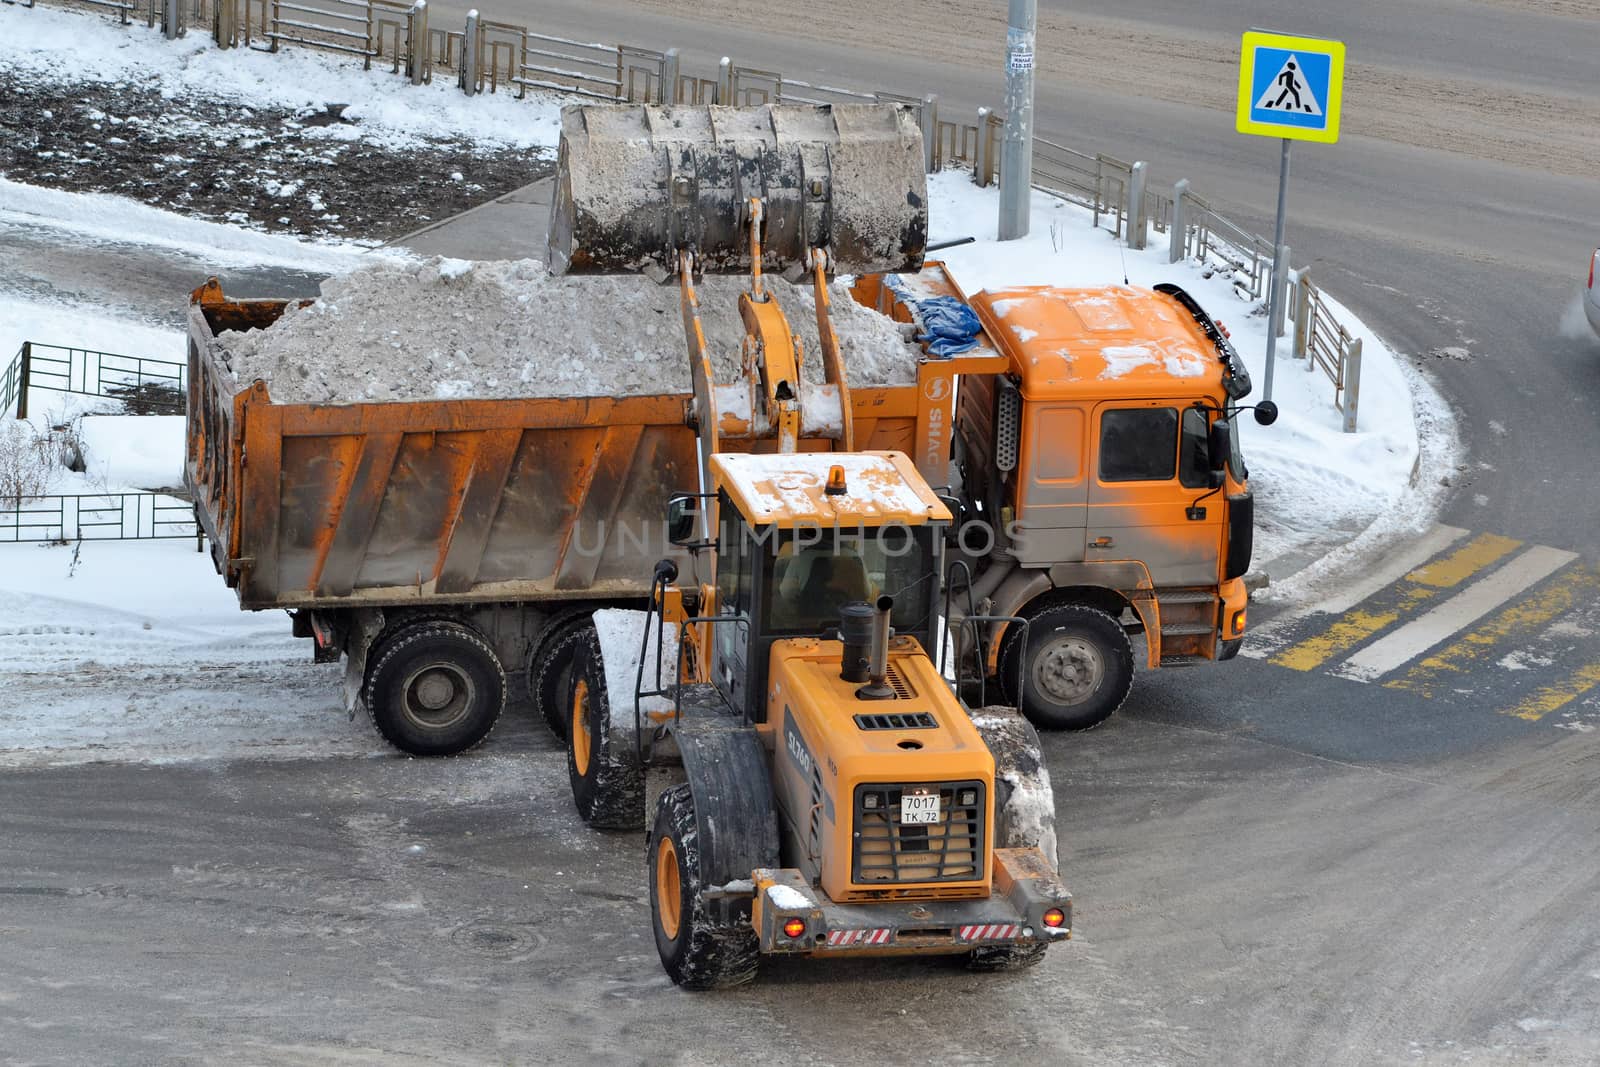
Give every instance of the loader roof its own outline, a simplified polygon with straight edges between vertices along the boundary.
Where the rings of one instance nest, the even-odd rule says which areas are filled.
[[[930,489],[906,454],[894,451],[848,453],[716,454],[709,458],[715,484],[726,493],[752,525],[847,527],[874,527],[896,522],[909,526],[952,521],[949,511]],[[832,495],[826,490],[832,468],[840,467],[844,475],[844,492]]]
[[[1225,368],[1218,349],[1187,308],[1165,293],[1129,286],[1070,289],[1036,286],[983,291],[972,300],[990,337],[1008,354],[1021,379],[1022,393],[1032,399],[1081,399],[1086,389],[1110,398],[1129,397],[1220,395]]]

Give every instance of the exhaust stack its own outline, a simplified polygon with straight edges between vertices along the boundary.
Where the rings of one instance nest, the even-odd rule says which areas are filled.
[[[872,620],[871,651],[868,670],[869,678],[868,683],[857,690],[856,695],[859,700],[878,700],[895,699],[895,691],[887,684],[888,646],[892,631],[890,620],[894,601],[892,597],[885,595],[876,600],[876,611]]]

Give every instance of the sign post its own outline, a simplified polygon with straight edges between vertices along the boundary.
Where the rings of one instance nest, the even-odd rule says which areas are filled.
[[[1264,399],[1271,400],[1277,337],[1276,323],[1279,319],[1283,277],[1289,267],[1283,260],[1286,213],[1286,196],[1292,140],[1334,143],[1338,140],[1345,48],[1341,41],[1250,31],[1243,35],[1235,128],[1241,133],[1282,138],[1282,150],[1269,302]]]

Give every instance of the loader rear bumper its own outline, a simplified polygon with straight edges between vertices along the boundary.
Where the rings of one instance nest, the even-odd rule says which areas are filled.
[[[953,954],[979,947],[1052,942],[1071,938],[1071,897],[1038,849],[996,849],[992,893],[986,898],[959,900],[893,900],[863,903],[835,903],[794,869],[763,869],[754,872],[755,898],[752,921],[759,933],[761,953],[827,956],[852,955]],[[1047,925],[1047,912],[1060,911],[1060,925]],[[804,925],[797,933],[784,927],[797,919]]]

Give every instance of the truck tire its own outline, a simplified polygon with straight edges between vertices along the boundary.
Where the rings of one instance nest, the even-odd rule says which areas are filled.
[[[379,732],[397,749],[418,756],[454,755],[468,750],[487,737],[505,706],[507,686],[503,669],[491,646],[471,629],[457,622],[427,621],[403,628],[383,640],[365,686],[365,701]]]
[[[1129,693],[1133,677],[1132,644],[1119,622],[1105,611],[1082,604],[1067,604],[1046,608],[1031,618],[1025,649],[1020,635],[1007,640],[1000,659],[1000,684],[1030,721],[1042,729],[1082,730],[1100,724],[1120,707]],[[1017,686],[1020,655],[1022,693],[1011,693]]]
[[[567,739],[569,711],[565,698],[576,644],[583,629],[591,625],[591,615],[586,611],[557,617],[545,630],[531,650],[525,672],[525,682],[530,702],[543,719],[556,739],[563,742]]]
[[[698,991],[731,987],[748,983],[756,977],[759,955],[759,938],[748,923],[725,926],[714,923],[708,915],[700,866],[701,845],[691,787],[681,783],[664,791],[658,799],[655,821],[648,840],[648,862],[653,933],[663,966],[676,985]]]
[[[578,631],[564,703],[567,710],[567,762],[574,801],[582,818],[596,829],[637,831],[645,826],[644,775],[639,763],[631,713],[625,721],[613,721],[599,641],[592,624]]]

